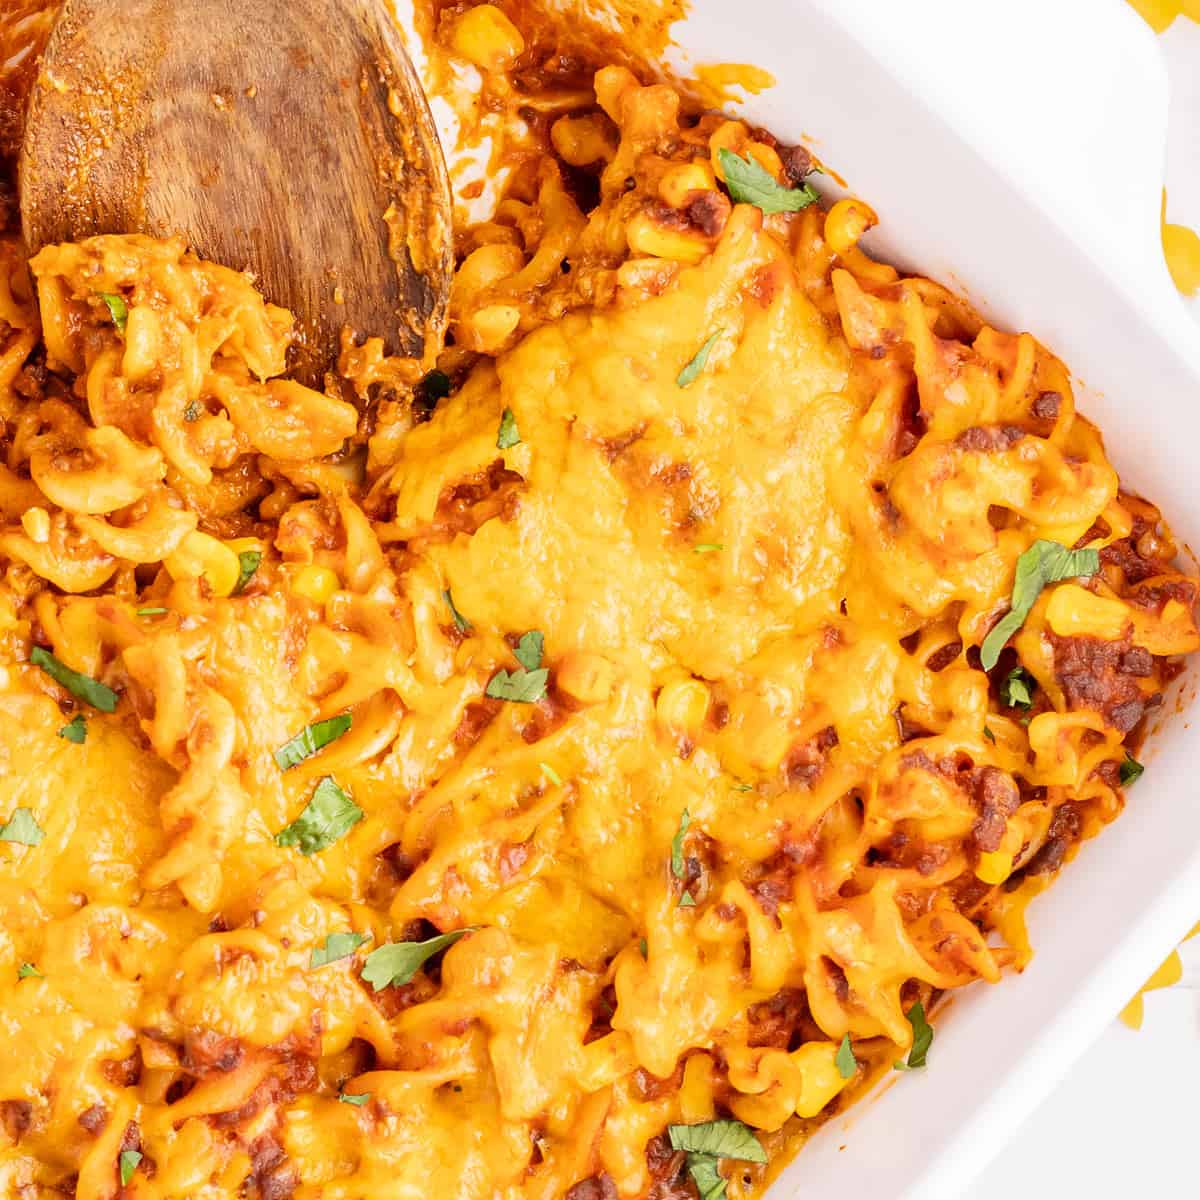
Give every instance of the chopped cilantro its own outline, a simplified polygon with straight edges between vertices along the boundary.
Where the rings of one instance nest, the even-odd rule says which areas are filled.
[[[450,589],[446,588],[443,592],[444,599],[448,607],[455,625],[459,632],[466,634],[470,632],[473,627],[471,622],[458,610],[453,601]]]
[[[100,292],[99,296],[108,309],[113,323],[121,334],[125,333],[128,316],[128,308],[123,298],[117,294]]]
[[[303,855],[310,856],[331,846],[363,818],[365,814],[331,776],[326,776],[318,782],[311,798],[299,817],[276,835],[275,840],[280,847],[295,846]]]
[[[401,986],[410,982],[418,969],[433,955],[451,946],[467,933],[474,932],[477,927],[469,927],[439,935],[422,942],[386,943],[367,955],[361,974],[362,978],[378,992],[389,986]]]
[[[926,1064],[926,1057],[934,1036],[934,1031],[927,1021],[922,1003],[918,1001],[911,1007],[906,1016],[913,1030],[913,1039],[911,1048],[906,1060],[897,1061],[894,1065],[898,1070],[909,1070],[923,1068]]]
[[[1124,787],[1130,786],[1141,777],[1145,769],[1143,765],[1126,752],[1124,760],[1121,764],[1119,770],[1120,783]]]
[[[45,838],[45,832],[37,823],[30,808],[17,807],[8,822],[0,826],[0,842],[9,842],[31,846],[37,846]]]
[[[315,754],[348,731],[352,724],[352,717],[348,712],[308,725],[274,752],[275,763],[282,770],[288,770]]]
[[[77,698],[106,713],[112,713],[116,709],[118,697],[113,690],[93,679],[69,668],[49,652],[39,646],[34,646],[30,655],[30,662],[38,667]]]
[[[1011,636],[1018,631],[1044,588],[1050,584],[1072,578],[1093,576],[1100,570],[1099,552],[1095,549],[1071,550],[1061,544],[1047,540],[1038,540],[1018,557],[1009,611],[991,630],[981,645],[981,660],[983,669],[988,672],[996,665],[1001,651]]]
[[[499,427],[496,445],[501,450],[507,449],[520,443],[521,439],[516,420],[511,408],[506,407],[503,411]]]
[[[723,146],[719,152],[719,158],[727,189],[734,202],[754,204],[765,214],[799,211],[818,201],[819,195],[807,183],[799,187],[790,187],[780,184],[765,168],[749,155],[743,158]]]
[[[698,378],[705,366],[712,350],[722,331],[718,330],[709,336],[689,361],[680,371],[676,379],[677,387],[686,388]]]
[[[72,720],[57,731],[59,737],[76,744],[82,744],[86,741],[87,729],[85,719],[82,713],[77,713]]]
[[[247,550],[238,553],[239,567],[239,574],[231,595],[236,596],[241,594],[260,567],[263,552],[256,550]]]
[[[835,1064],[841,1078],[849,1080],[857,1073],[858,1063],[853,1052],[849,1034],[845,1034],[835,1056]]]
[[[311,970],[349,957],[363,944],[369,939],[369,935],[356,932],[336,932],[327,935],[322,945],[312,950],[309,965]]]

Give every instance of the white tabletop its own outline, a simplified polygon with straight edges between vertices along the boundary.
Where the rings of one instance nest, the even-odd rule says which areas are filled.
[[[1184,979],[1176,986],[1146,995],[1144,1025],[1136,1032],[1116,1021],[1037,1109],[969,1194],[971,1200],[1061,1200],[1191,1199],[1200,1195],[1197,1164],[1200,1135],[1196,1089],[1200,1074],[1200,941],[1199,937],[1183,947]],[[1169,159],[1167,168],[1168,220],[1200,230],[1200,26],[1181,18],[1161,37],[1171,69],[1172,101]],[[1137,820],[1136,801],[1121,819]],[[1200,321],[1199,296],[1189,303]],[[1120,821],[1105,836],[1120,836]]]

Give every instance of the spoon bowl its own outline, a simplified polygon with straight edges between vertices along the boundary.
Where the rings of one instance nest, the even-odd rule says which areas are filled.
[[[103,233],[183,234],[199,256],[252,272],[265,296],[296,314],[293,373],[318,386],[336,362],[342,328],[384,337],[386,351],[418,357],[441,347],[452,264],[451,200],[445,160],[425,97],[385,0],[243,0],[227,5],[207,0],[65,0],[31,93],[19,162],[21,219],[28,249]]]

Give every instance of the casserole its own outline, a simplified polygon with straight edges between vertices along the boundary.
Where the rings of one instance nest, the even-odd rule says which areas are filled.
[[[1123,3],[1035,2],[950,8],[932,0],[889,6],[856,0],[789,4],[747,0],[731,24],[726,5],[701,1],[676,31],[682,64],[714,60],[752,63],[775,74],[777,86],[745,102],[744,112],[784,136],[803,135],[879,212],[882,224],[865,241],[881,257],[959,287],[1003,328],[1031,328],[1081,376],[1088,389],[1079,403],[1103,429],[1112,461],[1132,487],[1160,496],[1165,511],[1177,514],[1180,541],[1196,545],[1200,490],[1189,449],[1200,430],[1195,404],[1200,342],[1163,266],[1157,226],[1168,114],[1166,74],[1152,33]],[[936,1071],[902,1079],[827,1124],[778,1178],[768,1196],[949,1198],[964,1195],[971,1180],[1184,932],[1200,907],[1200,814],[1189,800],[1197,734],[1187,711],[1151,737],[1144,754],[1152,772],[1113,836],[1088,842],[1047,899],[1029,909],[1034,963],[1002,987],[959,994],[941,1018]],[[1194,675],[1181,679],[1177,703],[1187,710],[1195,697]]]

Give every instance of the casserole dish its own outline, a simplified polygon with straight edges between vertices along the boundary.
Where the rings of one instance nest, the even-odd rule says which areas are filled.
[[[772,72],[778,84],[741,106],[739,115],[808,142],[880,213],[880,227],[866,242],[878,256],[957,287],[1003,328],[1029,328],[1081,376],[1082,408],[1102,427],[1115,466],[1138,491],[1157,490],[1184,544],[1196,545],[1200,492],[1190,448],[1199,432],[1200,342],[1161,260],[1158,221],[1167,114],[1167,79],[1152,33],[1126,4],[1067,1],[964,7],[924,0],[891,7],[864,0],[746,1],[733,22],[726,4],[698,0],[690,17],[674,29],[680,70],[708,61],[745,62]],[[971,1180],[1194,920],[1200,905],[1200,810],[1191,801],[1190,766],[1197,747],[1191,715],[1196,682],[1189,672],[1144,752],[1151,771],[1115,831],[1087,844],[1048,898],[1030,908],[1033,965],[996,989],[973,988],[942,1012],[935,1069],[891,1082],[825,1126],[776,1180],[769,1197],[951,1197],[964,1195]]]

